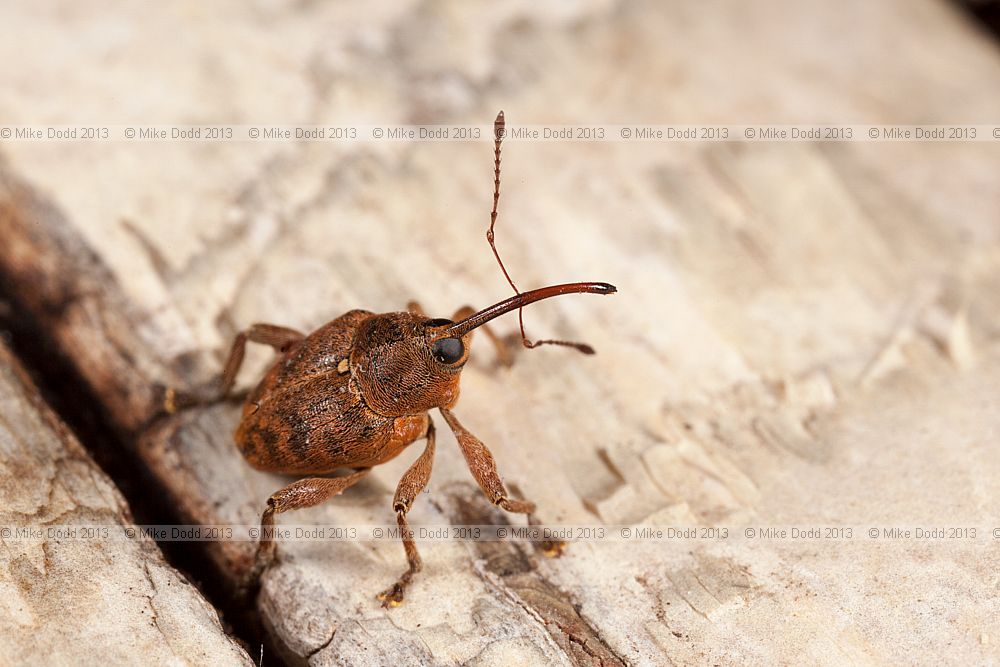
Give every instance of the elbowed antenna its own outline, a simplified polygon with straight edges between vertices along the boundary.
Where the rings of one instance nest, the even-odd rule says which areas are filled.
[[[579,293],[589,293],[606,295],[615,293],[617,289],[614,285],[600,282],[580,282],[545,287],[518,294],[482,310],[456,323],[441,331],[434,339],[461,337],[470,331],[505,313],[521,308],[537,301],[561,295]]]

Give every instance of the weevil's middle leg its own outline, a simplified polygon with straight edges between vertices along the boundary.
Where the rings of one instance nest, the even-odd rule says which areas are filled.
[[[509,512],[526,514],[529,524],[540,525],[539,521],[533,516],[536,508],[535,504],[530,501],[511,498],[499,475],[493,455],[482,442],[463,427],[451,411],[445,408],[439,409],[455,435],[471,473],[486,496],[496,505]],[[548,556],[560,556],[565,548],[565,542],[546,540],[535,544]]]
[[[273,539],[274,525],[274,515],[291,510],[315,506],[342,492],[356,483],[370,472],[370,468],[361,468],[350,474],[338,477],[324,478],[315,477],[298,480],[272,494],[267,501],[267,506],[261,515],[260,536],[252,568],[246,576],[243,585],[245,591],[256,587],[260,577],[274,559],[275,543]]]
[[[404,474],[397,487],[393,504],[397,517],[397,523],[403,535],[403,542],[408,562],[408,568],[393,585],[381,592],[378,596],[385,608],[399,605],[404,598],[405,590],[415,573],[421,570],[422,562],[413,540],[406,516],[414,500],[427,484],[431,474],[436,439],[434,423],[429,421],[426,435],[427,443],[423,452]]]

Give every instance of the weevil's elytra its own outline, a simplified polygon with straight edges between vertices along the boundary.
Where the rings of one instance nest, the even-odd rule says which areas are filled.
[[[502,111],[495,121],[494,197],[487,240],[515,295],[484,309],[460,308],[450,319],[428,318],[418,304],[410,303],[407,311],[379,314],[352,309],[309,335],[281,326],[257,323],[236,337],[221,378],[221,397],[231,390],[248,341],[271,346],[282,355],[246,399],[234,440],[246,460],[259,470],[306,476],[271,495],[261,518],[261,538],[248,584],[253,585],[273,558],[275,547],[269,529],[278,513],[316,505],[354,485],[375,466],[392,459],[417,440],[426,439],[425,449],[400,479],[392,504],[400,527],[408,530],[406,514],[430,477],[435,447],[435,427],[428,411],[438,409],[453,432],[477,484],[494,504],[508,511],[526,514],[533,523],[534,503],[511,498],[496,469],[494,458],[483,443],[463,427],[451,410],[458,401],[461,372],[469,358],[474,333],[481,328],[495,345],[501,362],[509,362],[510,354],[486,323],[512,310],[518,310],[523,345],[530,348],[545,344],[567,345],[586,353],[594,353],[589,345],[564,341],[529,341],[525,334],[521,308],[540,300],[567,294],[613,294],[617,289],[608,283],[584,282],[550,286],[521,293],[511,279],[496,248],[494,234],[500,189],[500,149],[505,125]],[[409,581],[421,568],[421,559],[411,538],[403,538],[409,569],[379,596],[385,607],[401,604]],[[547,545],[546,550],[558,554],[560,545]],[[342,469],[346,474],[329,476]]]

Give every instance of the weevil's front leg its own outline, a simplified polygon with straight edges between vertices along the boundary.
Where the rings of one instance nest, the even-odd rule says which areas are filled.
[[[455,435],[471,473],[486,496],[496,505],[509,512],[526,514],[530,524],[538,525],[541,523],[533,516],[536,506],[532,501],[512,499],[499,476],[494,458],[489,450],[482,442],[463,427],[451,411],[445,408],[439,409]],[[545,540],[536,544],[547,556],[559,556],[565,548],[565,542]]]
[[[260,536],[253,566],[244,579],[243,589],[248,590],[256,587],[260,577],[274,559],[275,543],[273,539],[274,525],[274,515],[291,510],[315,506],[342,492],[356,483],[370,472],[370,468],[361,468],[347,475],[329,478],[305,478],[292,483],[271,495],[261,516],[260,529]]]
[[[244,358],[246,345],[248,341],[270,346],[280,352],[284,352],[294,343],[304,338],[304,334],[293,329],[276,325],[258,323],[241,332],[236,336],[219,382],[218,389],[214,391],[197,391],[193,394],[182,394],[172,388],[166,388],[164,392],[163,409],[170,415],[178,410],[196,405],[216,402],[225,398],[231,390]]]
[[[408,569],[393,585],[378,595],[383,607],[399,606],[404,598],[405,590],[415,573],[421,570],[422,562],[413,540],[406,516],[414,500],[427,484],[431,474],[436,439],[434,423],[428,420],[427,443],[424,451],[405,473],[398,484],[393,503],[397,518],[397,523],[403,535],[403,542],[408,562]]]

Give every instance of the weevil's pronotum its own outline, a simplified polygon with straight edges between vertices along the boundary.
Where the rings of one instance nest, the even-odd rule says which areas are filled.
[[[254,583],[273,558],[275,546],[270,534],[275,514],[319,504],[359,482],[373,467],[396,457],[410,444],[425,438],[425,449],[400,479],[392,502],[399,527],[408,535],[407,512],[429,480],[435,448],[435,426],[427,412],[437,408],[456,437],[473,477],[490,500],[504,510],[531,516],[535,509],[533,502],[509,496],[488,448],[460,424],[452,411],[459,397],[460,374],[468,359],[473,332],[481,326],[497,347],[501,360],[509,359],[502,341],[484,325],[494,318],[545,298],[574,293],[612,294],[617,288],[602,282],[583,282],[550,286],[521,293],[510,279],[493,242],[500,188],[500,149],[505,127],[502,110],[495,121],[493,209],[487,239],[515,295],[480,311],[464,306],[449,319],[429,319],[415,302],[405,312],[379,314],[358,309],[348,312],[308,335],[280,326],[258,323],[237,335],[221,378],[221,397],[231,390],[248,341],[271,346],[281,355],[246,400],[234,440],[247,461],[258,470],[306,476],[271,495],[261,517],[261,537],[249,581]],[[413,575],[421,569],[421,560],[413,540],[403,537],[408,567],[395,583],[378,596],[386,607],[399,604]],[[569,345],[589,354],[594,351],[587,345],[562,341],[528,341],[521,317],[521,337],[526,348],[544,344]],[[345,469],[349,472],[339,476],[324,476]]]

